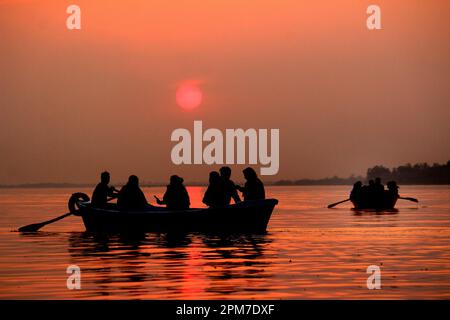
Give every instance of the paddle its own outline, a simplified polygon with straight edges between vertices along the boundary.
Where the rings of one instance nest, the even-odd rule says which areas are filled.
[[[37,231],[46,225],[47,225],[65,218],[77,212],[78,211],[76,211],[72,212],[66,213],[60,216],[50,220],[39,223],[32,224],[21,227],[17,230],[20,232],[35,232]],[[117,197],[112,197],[107,199],[107,203],[108,202],[116,198]]]
[[[349,201],[350,201],[350,198],[347,199],[342,201],[341,201],[328,205],[328,208],[332,208],[339,204]]]
[[[37,231],[44,226],[60,220],[64,218],[73,214],[74,213],[70,212],[68,213],[67,213],[58,217],[44,222],[27,225],[19,228],[18,231],[21,232],[35,232]]]
[[[418,203],[419,202],[418,199],[410,197],[399,197],[399,199],[407,200]]]

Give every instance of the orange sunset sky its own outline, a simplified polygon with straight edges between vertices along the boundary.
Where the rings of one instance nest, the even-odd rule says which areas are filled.
[[[446,0],[391,0],[387,1],[325,0],[306,1],[296,0],[159,0],[155,1],[135,0],[122,1],[90,0],[0,0],[0,184],[48,182],[95,182],[101,170],[110,170],[113,182],[126,180],[129,174],[137,174],[143,181],[166,181],[171,173],[177,173],[189,181],[206,181],[210,166],[176,166],[171,163],[170,152],[174,144],[169,137],[175,128],[192,128],[194,120],[202,120],[204,128],[280,128],[280,169],[278,175],[263,178],[269,180],[322,177],[336,175],[364,174],[368,167],[379,164],[391,167],[410,162],[445,162],[450,159],[450,2]],[[202,105],[189,111],[181,109],[175,101],[176,86],[185,81],[196,81],[203,92]],[[369,31],[366,27],[366,7],[377,3],[382,9],[382,30]],[[75,3],[81,7],[81,30],[67,30],[66,25],[66,7]]]

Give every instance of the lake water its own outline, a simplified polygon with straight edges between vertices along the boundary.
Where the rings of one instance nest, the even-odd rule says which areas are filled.
[[[72,216],[45,227],[35,234],[22,234],[14,231],[20,226],[53,218],[66,212],[67,200],[72,192],[81,191],[91,194],[90,190],[48,189],[0,189],[0,299],[313,299],[322,298],[353,299],[409,299],[450,298],[450,186],[401,186],[400,195],[419,198],[420,203],[398,200],[399,213],[394,214],[356,213],[351,211],[349,203],[327,210],[326,205],[346,198],[350,188],[338,186],[300,187],[267,187],[267,195],[280,201],[274,212],[266,234],[254,235],[215,236],[196,233],[180,236],[150,233],[137,238],[106,237],[85,233],[81,218]],[[81,290],[68,290],[66,283],[68,275],[65,271],[70,264],[81,268]],[[367,269],[371,265],[379,266],[381,271],[381,290],[369,290],[366,285]],[[202,187],[190,187],[189,191],[194,206],[201,206]],[[162,195],[164,188],[143,188],[148,199],[153,200],[153,194]]]

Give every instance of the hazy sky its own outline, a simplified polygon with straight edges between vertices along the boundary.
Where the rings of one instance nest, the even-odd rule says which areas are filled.
[[[165,181],[172,172],[191,180],[206,180],[210,166],[176,166],[171,163],[170,152],[174,144],[169,138],[175,128],[192,128],[194,120],[203,120],[204,128],[280,128],[280,172],[264,179],[315,178],[336,175],[364,174],[367,167],[382,163],[390,167],[410,162],[445,162],[450,159],[450,2],[446,0],[391,0],[387,1],[323,0],[308,1],[294,0],[157,0],[102,1],[98,0],[0,0],[0,184],[34,182],[93,182],[104,168],[112,172],[112,181],[124,181],[129,174],[136,174],[146,181]],[[200,107],[191,111],[182,110],[174,101],[177,84],[187,80],[200,82],[204,100]],[[366,7],[374,3],[380,5],[382,12],[382,30],[370,31],[366,28]],[[81,7],[81,30],[67,30],[66,25],[66,7],[74,3]]]

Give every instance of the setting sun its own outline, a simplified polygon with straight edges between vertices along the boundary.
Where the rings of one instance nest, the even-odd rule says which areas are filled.
[[[186,110],[191,110],[197,108],[201,103],[203,98],[203,94],[201,90],[197,84],[192,82],[186,82],[178,86],[176,93],[176,101],[178,105],[182,108]]]

